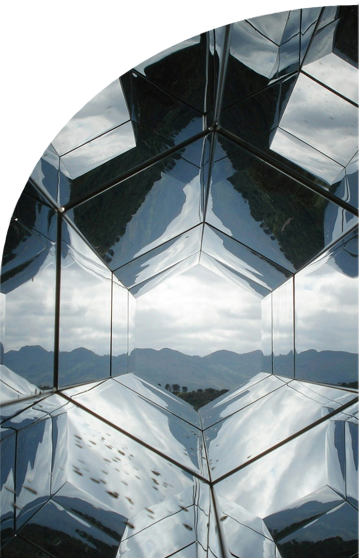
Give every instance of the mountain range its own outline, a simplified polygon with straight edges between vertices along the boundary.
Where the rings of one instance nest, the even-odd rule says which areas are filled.
[[[187,387],[189,391],[211,387],[217,389],[234,389],[247,381],[262,370],[262,352],[258,350],[242,354],[238,354],[227,350],[220,350],[203,357],[187,355],[175,350],[166,348],[161,350],[147,349],[135,349],[129,358],[123,354],[112,358],[112,374],[117,375],[129,371],[154,384],[160,384],[163,388],[168,384],[178,384]],[[309,350],[296,355],[296,363],[297,377],[302,379],[335,384],[339,382],[351,383],[357,381],[358,355],[352,353],[336,351],[321,351]],[[110,355],[101,356],[85,348],[79,348],[69,352],[64,351],[60,352],[59,372],[59,387],[100,379],[110,375]],[[9,351],[3,355],[3,361],[6,366],[30,382],[41,387],[52,385],[54,353],[39,346],[26,346],[17,351]],[[293,354],[274,357],[274,373],[287,376],[293,358]]]
[[[228,351],[218,351],[204,357],[190,356],[171,349],[154,350],[150,349],[135,349],[129,358],[124,354],[112,358],[112,374],[117,375],[129,371],[154,384],[160,384],[163,388],[167,384],[173,384],[177,383],[191,390],[208,387],[233,389],[260,371],[261,363],[261,350],[241,355]],[[69,352],[64,351],[60,352],[59,366],[59,387],[99,379],[110,375],[110,355],[101,356],[85,348],[79,348]],[[30,382],[40,386],[51,386],[54,354],[52,351],[47,351],[40,346],[26,346],[17,351],[12,350],[4,354],[3,361],[8,368],[25,378]]]

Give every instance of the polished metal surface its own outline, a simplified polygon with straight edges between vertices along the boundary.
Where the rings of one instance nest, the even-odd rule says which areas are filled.
[[[13,213],[3,254],[0,301],[0,347],[1,555],[5,558],[170,558],[355,558],[357,547],[358,497],[358,169],[357,6],[330,6],[293,10],[238,22],[194,36],[138,65],[97,94],[59,132],[36,165]],[[222,394],[197,412],[183,397],[197,399]],[[184,354],[169,349],[167,331],[175,331]],[[177,287],[185,279],[196,296]]]
[[[113,424],[136,439],[149,445],[163,455],[184,466],[196,473],[207,476],[206,466],[203,467],[202,458],[202,438],[201,431],[165,410],[163,404],[159,406],[117,382],[113,380],[108,380],[91,390],[72,396],[74,400],[98,415],[104,417]],[[71,388],[62,392],[71,396]],[[146,423],[146,430],[142,427]]]

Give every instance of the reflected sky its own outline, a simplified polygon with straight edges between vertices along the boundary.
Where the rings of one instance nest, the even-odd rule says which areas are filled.
[[[136,318],[136,348],[150,347],[155,349],[168,348],[175,349],[185,353],[203,356],[219,350],[229,350],[240,353],[260,349],[261,308],[258,296],[247,291],[241,291],[239,287],[201,266],[196,267],[159,285],[148,293],[137,299]],[[156,327],[151,327],[154,322]]]
[[[280,121],[280,127],[307,143],[314,148],[345,166],[353,156],[358,148],[357,143],[358,128],[357,123],[357,109],[352,105],[307,77],[301,74],[297,81],[286,108]]]
[[[298,273],[295,280],[295,289],[296,311],[295,315],[296,325],[295,343],[298,353],[309,348],[317,350],[346,351],[354,353],[358,353],[358,333],[357,312],[358,302],[357,237],[355,233],[349,234],[343,242],[338,243],[337,247],[326,253],[312,264]]]

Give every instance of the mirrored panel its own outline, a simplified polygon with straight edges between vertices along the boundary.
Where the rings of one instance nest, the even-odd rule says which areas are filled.
[[[136,324],[136,299],[129,292],[128,303],[128,372],[134,372],[136,367],[135,362],[135,346]]]
[[[205,406],[200,412],[204,430],[216,423],[219,422],[268,394],[284,385],[283,381],[275,376],[262,373],[259,373],[238,389],[234,391],[224,395],[219,399]]]
[[[31,105],[31,109],[60,156],[131,119],[129,113],[118,77],[115,64],[110,62],[61,88]]]
[[[297,530],[293,533],[277,542],[282,558],[289,558],[295,556],[305,556],[309,558],[315,558],[321,554],[329,556],[341,556],[349,558],[356,555],[358,540],[358,513],[348,503],[344,503],[334,509],[328,512],[319,518],[315,520],[309,525]]]
[[[16,443],[15,433],[12,429],[0,428],[0,445],[1,463],[0,474],[0,525],[1,533],[0,538],[2,547],[10,539],[14,532],[15,528],[15,483]]]
[[[22,429],[20,423],[17,437],[16,485],[16,529],[18,529],[35,514],[38,510],[46,501],[50,499],[50,486],[52,467],[52,426],[50,418],[43,420],[39,420],[27,427]]]
[[[276,558],[275,550],[276,551],[275,543],[269,538],[263,536],[252,529],[240,523],[235,519],[228,515],[223,518],[222,527],[225,539],[225,544],[229,551],[230,555],[239,558],[250,558],[254,555],[272,558]]]
[[[209,515],[209,487],[196,480],[193,487],[161,503],[151,507],[130,518],[119,548],[117,556],[147,555],[155,557],[159,556],[178,555],[175,550],[184,549],[192,545],[198,540],[203,544],[205,550],[207,546],[207,540],[203,541],[200,534],[202,520]],[[204,491],[205,498],[201,497]]]
[[[242,290],[246,291],[259,298],[268,295],[268,289],[267,289],[257,282],[228,266],[207,255],[205,252],[201,252],[200,259],[201,265],[229,282],[233,283]]]
[[[181,549],[194,543],[195,541],[193,505],[186,511],[181,511],[163,519],[131,537],[127,537],[121,544],[118,552],[117,557],[127,557],[135,555],[139,556],[144,555],[154,557],[173,555],[173,551]]]
[[[8,404],[17,399],[21,399],[25,397],[33,396],[41,393],[41,389],[27,381],[26,379],[12,371],[4,365],[0,365],[0,373],[1,377],[0,382],[0,404],[3,405]]]
[[[356,224],[354,215],[344,210],[273,168],[241,148],[235,150],[232,142],[219,138],[216,149],[218,153],[214,164],[206,216],[206,222],[287,270],[292,272],[301,268],[324,248]],[[227,151],[229,156],[223,156]]]
[[[201,432],[172,414],[119,383],[112,380],[108,380],[92,390],[73,396],[74,400],[128,433],[136,439],[152,447],[163,455],[168,457],[198,474],[208,475],[200,460],[202,439]],[[71,397],[71,389],[64,392]],[[146,431],[142,428],[146,422]],[[158,427],[159,423],[161,427],[159,431]]]
[[[68,412],[69,422],[69,462],[68,481],[87,493],[127,519],[152,506],[185,490],[193,485],[193,479],[192,475],[171,463],[159,455],[124,434],[81,409],[74,407]]]
[[[208,51],[208,8],[206,2],[191,2],[187,0],[182,0],[175,5],[167,4],[150,8],[146,2],[139,2],[136,6],[128,5],[122,6],[119,2],[116,17],[116,35],[115,54],[118,59],[136,70],[160,87],[199,111],[204,112],[210,109],[213,96],[213,60]]]
[[[16,536],[2,551],[3,558],[18,558],[24,556],[27,558],[51,558],[51,555],[25,540],[22,537]]]
[[[231,268],[260,285],[269,290],[273,290],[285,281],[290,273],[281,268],[257,253],[249,249],[244,245],[234,240],[226,235],[211,227],[205,225],[202,244],[202,251]]]
[[[261,333],[262,364],[261,368],[262,372],[273,373],[273,346],[272,323],[272,293],[262,299],[261,304],[261,325],[262,323]]]
[[[358,327],[357,319],[358,295],[357,232],[353,231],[315,261],[296,275],[295,286],[295,318],[296,378],[349,387],[357,387],[358,361]]]
[[[152,158],[160,153],[165,152],[170,146],[169,142],[151,131],[140,126],[131,120],[117,127],[64,155],[60,160],[59,191],[60,202],[62,206],[78,204],[90,197],[95,193],[115,183],[132,172],[134,173],[142,167]]]
[[[127,373],[128,369],[128,358],[129,312],[128,304],[129,294],[127,290],[113,274],[112,283],[112,331],[111,354],[111,375],[114,376],[121,374]]]
[[[251,19],[232,24],[231,31],[227,76],[223,104],[223,109],[263,89],[273,80],[299,69],[300,10],[289,11]]]
[[[165,409],[171,413],[179,417],[198,428],[201,428],[199,414],[188,404],[172,394],[169,390],[164,389],[146,381],[132,374],[128,374],[120,378],[115,378],[115,380],[159,406]]]
[[[158,87],[146,79],[136,71],[132,70],[121,76],[120,80],[129,109],[131,119],[147,129],[151,130],[169,142],[171,146],[178,145],[203,130],[202,114],[192,108],[187,104],[180,102],[171,95],[167,94],[162,88]]]
[[[357,71],[355,64],[357,57],[357,52],[355,52],[355,45],[357,41],[357,30],[353,16],[352,10],[353,6],[339,6],[337,16],[337,18],[323,26],[316,32],[306,56],[305,61],[302,69],[320,82],[354,102],[358,102],[357,79]],[[321,22],[324,22],[322,17]]]
[[[200,225],[169,241],[139,257],[126,265],[114,271],[115,274],[127,288],[131,288],[144,282],[152,277],[173,266],[199,251],[202,235],[203,227]]]
[[[345,427],[346,451],[346,494],[349,502],[358,509],[358,422],[352,418],[346,422]]]
[[[111,160],[120,156],[132,150],[136,147],[136,137],[131,121],[120,125],[100,136],[63,155],[61,159],[70,176],[73,180],[106,163]]]
[[[321,185],[327,190],[334,191],[338,196],[338,192],[334,188],[329,188],[343,168],[343,165],[322,153],[304,141],[300,139],[293,134],[288,132],[280,127],[271,136],[270,149],[271,153],[279,155],[285,159],[287,164],[293,163],[305,172],[301,173],[306,177],[306,174],[321,179]]]
[[[279,381],[276,384],[273,377],[256,384],[251,388],[251,396],[243,398],[243,404],[257,392],[259,398],[244,408],[220,422],[209,428],[205,431],[205,438],[212,479],[217,479],[264,452],[315,422],[340,406],[334,402],[323,403],[311,399]],[[229,454],[227,448],[232,448]],[[273,389],[279,384],[279,388]]]
[[[291,279],[284,284],[272,293],[273,309],[273,373],[282,376],[294,378],[294,315],[293,317],[294,306],[293,279]]]
[[[202,219],[202,192],[199,167],[201,159],[203,140],[198,140],[193,146],[196,156],[198,166],[184,159],[186,152],[185,147],[139,173],[69,211],[68,216],[80,231],[96,249],[98,253],[109,267],[113,270],[157,247],[198,224]],[[93,226],[93,221],[97,223],[96,227]]]
[[[62,234],[60,312],[59,367],[59,383],[61,387],[66,385],[84,382],[110,375],[111,300],[111,273],[73,228],[63,219]]]
[[[2,307],[4,329],[1,341],[1,358],[4,365],[2,379],[9,387],[14,389],[13,395],[4,385],[10,398],[18,398],[17,392],[23,395],[36,392],[36,387],[45,389],[53,386],[54,352],[55,295],[56,269],[56,232],[57,220],[55,211],[38,198],[42,197],[39,192],[37,198],[23,193],[19,200],[8,233],[3,253],[0,303]],[[26,191],[32,194],[35,190],[29,186]]]
[[[221,116],[221,126],[238,137],[262,149],[267,149],[269,145],[271,133],[278,127],[281,115],[283,114],[295,85],[298,73],[287,77],[282,78],[264,88],[260,88],[257,93],[229,106],[222,111]]]
[[[155,275],[141,283],[131,288],[130,291],[131,295],[137,299],[137,298],[141,297],[150,291],[154,289],[163,282],[167,282],[169,279],[179,275],[191,269],[195,266],[199,264],[200,252],[197,252],[192,255],[188,257],[176,264]]]
[[[265,518],[265,524],[268,528],[272,537],[276,541],[283,538],[298,528],[309,524],[325,513],[343,503],[345,501],[333,490],[327,486],[318,490],[299,500],[292,505]]]
[[[328,420],[304,433],[224,479],[215,485],[216,493],[230,501],[239,504],[254,515],[264,519],[270,515],[289,506],[293,503],[323,487],[327,484],[327,474],[326,457]],[[299,454],[302,459],[297,459]]]
[[[82,545],[90,544],[88,552],[92,552],[98,536],[103,543],[111,539],[118,545],[127,528],[131,538],[136,529],[141,532],[143,527],[141,518],[156,524],[159,519],[178,513],[193,514],[192,520],[186,522],[186,530],[193,531],[194,541],[198,536],[199,514],[205,512],[205,497],[199,495],[209,487],[196,482],[189,473],[90,414],[80,409],[58,396],[53,396],[39,404],[42,410],[30,409],[7,424],[18,431],[18,457],[16,471],[17,499],[15,507],[11,506],[12,514],[16,508],[18,533],[55,556],[62,556],[62,551],[68,548],[68,552],[82,552]],[[10,464],[15,462],[15,434],[9,429],[2,429],[2,438],[6,445],[8,460],[2,460],[2,472],[7,492],[14,499],[14,470]],[[162,410],[163,416],[171,417],[172,440],[198,430]],[[147,407],[147,411],[160,408],[117,383],[117,391],[125,390]],[[8,499],[4,501],[3,513],[7,529],[15,521],[5,506]],[[54,429],[51,437],[51,419],[44,419],[45,411],[54,415],[52,422]],[[155,424],[153,433],[159,442],[162,437]],[[106,545],[101,543],[98,548],[107,555]],[[54,494],[53,499],[38,510],[50,497],[50,493]],[[106,399],[105,411],[107,420],[109,407]],[[52,456],[52,440],[56,447]],[[111,380],[106,383],[114,386],[115,381]],[[13,439],[12,450],[8,443]],[[164,512],[158,515],[156,510]]]
[[[321,12],[321,7],[314,7],[314,8],[301,9],[302,14],[301,21],[301,39],[300,37],[301,53],[300,58],[302,64],[304,56],[305,56],[316,25]]]
[[[26,524],[20,532],[20,535],[26,540],[35,544],[57,558],[62,558],[65,554],[70,557],[85,555],[94,557],[99,556],[114,556],[118,545],[117,541],[113,539],[90,523],[83,518],[79,517],[65,509],[54,501],[50,501]]]
[[[73,484],[66,482],[53,498],[53,501],[65,509],[71,514],[74,514],[79,520],[83,519],[88,523],[101,531],[119,543],[127,524],[127,519],[120,514],[116,513],[113,509],[97,499],[91,496],[89,493],[79,489]]]
[[[358,149],[358,141],[357,108],[303,74],[300,74],[280,122],[280,127],[341,164],[346,165]],[[310,120],[311,125],[307,127]]]

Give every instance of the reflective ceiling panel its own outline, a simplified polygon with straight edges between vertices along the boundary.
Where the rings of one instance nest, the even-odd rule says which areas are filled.
[[[78,517],[54,501],[50,501],[26,524],[20,532],[21,536],[26,540],[40,546],[57,558],[62,558],[65,549],[69,549],[65,554],[72,557],[84,555],[97,556],[106,554],[113,557],[118,545],[117,541],[113,539],[82,517]]]
[[[242,506],[254,515],[264,519],[268,516],[282,509],[286,509],[298,500],[327,485],[328,473],[323,465],[326,461],[326,449],[333,437],[329,436],[327,441],[328,420],[292,440],[215,484],[216,493],[226,499]],[[305,454],[305,469],[302,465]],[[299,454],[302,458],[298,459]]]
[[[60,387],[110,376],[110,354],[111,310],[111,273],[108,269],[74,229],[64,221],[62,229],[60,311],[59,354],[59,383]]]
[[[205,226],[202,245],[202,251],[243,275],[258,283],[267,289],[272,290],[276,288],[286,280],[290,274],[288,271],[277,266],[272,262],[212,227]]]
[[[288,385],[282,384],[282,386],[266,394],[246,407],[206,430],[205,435],[208,456],[212,479],[217,479],[249,460],[255,457],[318,420],[327,414],[339,408],[339,404],[335,402],[329,402],[322,403],[309,398],[293,389]],[[265,381],[253,385],[252,390],[261,389]],[[229,454],[223,450],[231,446],[231,450]],[[261,420],[264,415],[266,420]],[[273,414],[273,409],[277,410]]]
[[[7,389],[9,398],[18,399],[17,391],[27,395],[36,392],[36,388],[52,388],[54,364],[53,357],[55,334],[54,326],[55,320],[56,276],[57,216],[55,211],[44,202],[42,194],[38,194],[38,199],[32,197],[33,189],[29,184],[18,202],[8,233],[3,255],[0,300],[2,319],[1,352],[0,361],[5,366],[2,371],[2,380],[13,390],[13,394]],[[41,368],[37,367],[38,358],[46,355],[46,362]]]
[[[246,98],[263,89],[273,80],[299,70],[299,64],[300,52],[299,48],[300,26],[300,10],[273,14],[269,17],[260,17],[236,23],[231,26],[231,32],[229,49],[228,68],[223,101],[223,109]]]
[[[0,449],[2,458],[1,461],[1,472],[0,493],[1,497],[0,518],[1,535],[3,544],[12,537],[15,531],[15,482],[16,470],[15,466],[16,460],[16,440],[15,431],[8,429],[2,427],[0,430]]]
[[[266,296],[268,293],[268,289],[267,289],[257,282],[248,277],[249,276],[238,272],[234,269],[218,261],[204,252],[201,252],[200,261],[201,265],[202,265],[213,272],[239,286],[240,288],[255,294],[260,297]]]
[[[265,150],[269,145],[270,133],[275,130],[279,124],[280,119],[286,107],[295,85],[298,73],[278,80],[245,99],[238,102],[224,109],[221,114],[221,126],[233,134],[246,141]]]
[[[356,555],[357,549],[357,527],[358,513],[348,503],[345,502],[316,519],[310,524],[298,529],[291,534],[277,542],[282,558],[293,556],[293,549],[295,546],[297,554],[303,550],[307,558],[317,558],[322,552],[324,555],[341,556],[348,558]]]
[[[186,150],[183,148],[141,172],[69,211],[68,216],[84,236],[88,239],[105,262],[111,269],[115,269],[155,248],[201,222],[202,218],[202,194],[199,168],[183,158]],[[196,141],[197,163],[200,167],[203,140]],[[92,226],[94,222],[98,223],[96,227]],[[157,219],[159,213],[162,219]]]
[[[346,165],[358,149],[358,135],[357,112],[356,107],[323,87],[305,75],[300,75],[295,86],[279,124],[280,128],[290,133],[340,164]]]
[[[184,402],[179,398],[171,394],[168,390],[164,390],[156,386],[151,384],[143,379],[139,378],[132,374],[128,374],[119,378],[114,379],[150,401],[198,428],[201,427],[199,415],[194,410],[192,407]]]
[[[148,400],[143,398],[126,387],[113,380],[108,380],[90,391],[73,396],[74,400],[98,415],[102,416],[138,440],[151,446],[163,455],[168,456],[173,460],[198,474],[207,475],[206,470],[202,468],[202,464],[200,460],[202,439],[201,432],[172,414]],[[71,397],[71,389],[64,392]],[[146,421],[146,431],[142,428]],[[116,403],[121,400],[121,407]],[[158,429],[159,424],[163,425]]]
[[[300,37],[301,53],[300,59],[303,63],[303,59],[306,54],[309,43],[311,39],[319,17],[321,10],[320,6],[314,8],[309,8],[301,10],[301,39]]]
[[[294,378],[294,321],[293,308],[294,304],[293,291],[294,288],[293,279],[290,279],[272,293],[273,314],[272,315],[273,325],[273,373],[282,376],[290,378]]]
[[[116,127],[124,123],[130,119],[129,113],[124,95],[122,90],[120,81],[117,79],[99,93],[86,104],[80,111],[76,113],[66,125],[53,140],[52,144],[60,156],[71,151]]]
[[[234,151],[232,142],[220,140],[219,154],[228,151],[228,156],[217,160],[213,167],[212,182],[210,189],[206,217],[208,223],[289,271],[296,271],[309,261],[327,245],[355,225],[356,219],[352,214],[341,209],[333,203],[322,197],[240,148]]]
[[[139,512],[181,492],[194,484],[192,475],[168,461],[157,453],[146,447],[81,409],[75,407],[68,412],[69,422],[69,461],[68,480],[78,488],[88,493],[128,519]]]
[[[202,226],[198,226],[150,251],[118,269],[113,271],[115,274],[127,288],[131,288],[145,281],[178,263],[199,251],[202,233]]]
[[[144,1],[137,2],[136,5],[124,4],[117,0],[115,56],[122,62],[139,72],[160,87],[201,112],[207,111],[211,106],[213,95],[213,62],[208,52],[209,14],[209,4],[203,1],[199,2],[184,0],[175,4],[162,2],[159,6],[150,5]],[[180,74],[177,68],[181,68]]]
[[[62,156],[62,162],[73,180],[111,160],[129,151],[133,150],[136,146],[136,139],[132,123],[128,122],[92,140]]]
[[[295,276],[295,291],[296,309],[295,316],[296,378],[349,387],[357,387],[358,373],[358,323],[357,318],[358,296],[358,241],[357,232],[355,229]]]
[[[213,402],[206,405],[200,412],[204,429],[206,429],[227,417],[240,410],[284,385],[282,380],[273,375],[267,375],[259,373],[243,386],[227,395],[226,394]]]
[[[129,292],[135,299],[145,294],[153,289],[157,286],[162,283],[169,278],[183,273],[198,265],[200,253],[197,252],[174,265],[155,275],[141,283],[138,284],[132,287]]]
[[[62,156],[63,174],[68,177],[60,183],[60,204],[76,203],[91,193],[101,189],[111,181],[119,180],[125,173],[136,170],[153,157],[201,132],[203,127],[201,113],[180,102],[143,78],[140,74],[132,71],[122,76],[119,82],[114,82],[85,107],[68,124],[57,137],[60,151],[65,151]],[[99,122],[94,118],[101,107],[107,105]],[[114,106],[108,107],[105,97],[113,100]],[[77,130],[74,141],[72,133]],[[100,127],[104,130],[99,133]],[[73,149],[68,150],[71,144]]]

